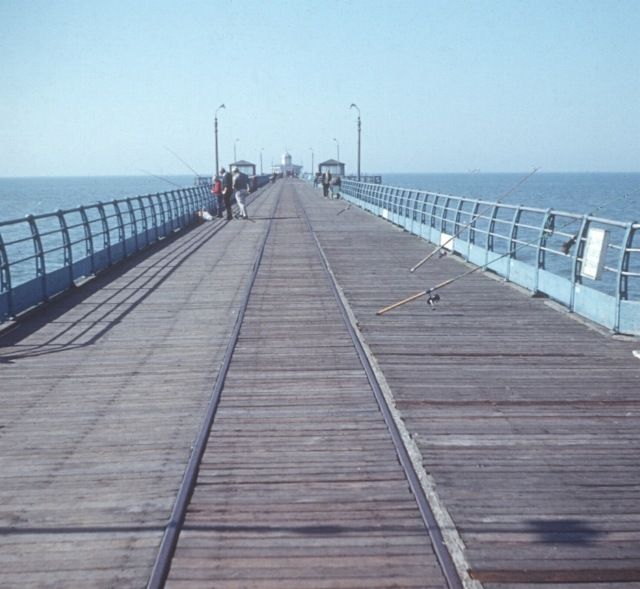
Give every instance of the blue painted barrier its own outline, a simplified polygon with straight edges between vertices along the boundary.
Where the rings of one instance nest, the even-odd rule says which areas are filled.
[[[212,211],[215,205],[208,182],[194,187],[177,189],[167,192],[116,200],[45,214],[0,222],[0,322],[5,321],[73,287],[77,281],[91,276],[146,248],[159,240],[196,222],[196,212],[202,210]]]
[[[340,194],[346,200],[439,246],[451,236],[457,236],[446,246],[461,257],[537,294],[542,294],[562,304],[570,310],[618,333],[640,335],[640,222],[624,223],[592,216],[519,205],[512,205],[343,179]],[[582,273],[587,239],[591,228],[606,230],[608,235],[602,275],[597,279],[586,278]],[[419,260],[407,260],[408,267]]]

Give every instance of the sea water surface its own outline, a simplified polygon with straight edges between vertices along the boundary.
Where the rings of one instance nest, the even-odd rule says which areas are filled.
[[[640,221],[640,173],[546,173],[538,171],[525,180],[530,172],[520,174],[506,173],[426,174],[383,174],[383,183],[387,185],[425,190],[433,192],[494,202],[498,201],[514,205],[520,204],[542,209],[550,208],[558,211],[590,215],[624,222]],[[522,184],[513,189],[523,180]]]
[[[462,173],[441,174],[427,173],[381,174],[384,185],[424,190],[452,195],[533,207],[582,214],[591,213],[596,216],[625,222],[640,221],[640,173],[546,173],[539,171],[529,178],[510,194],[509,191],[529,173]],[[0,221],[19,218],[29,214],[51,213],[59,209],[66,209],[122,198],[169,191],[178,187],[192,187],[194,178],[190,176],[169,176],[162,178],[147,176],[112,176],[110,177],[0,178]]]

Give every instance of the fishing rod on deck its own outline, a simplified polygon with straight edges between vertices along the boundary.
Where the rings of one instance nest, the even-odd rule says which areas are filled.
[[[418,299],[424,296],[428,296],[427,303],[432,307],[441,299],[440,295],[436,292],[478,271],[487,269],[494,263],[505,257],[512,255],[524,248],[529,247],[544,238],[558,231],[558,232],[577,221],[577,219],[573,219],[565,224],[556,229],[553,225],[544,228],[541,235],[530,241],[523,243],[512,251],[508,251],[491,261],[483,265],[471,269],[459,275],[444,281],[428,289],[421,291],[377,311],[376,315],[382,315],[403,305]],[[591,216],[599,210],[608,206],[613,202],[617,200],[624,200],[637,193],[640,192],[640,188],[638,188],[626,194],[612,199],[604,203],[592,211],[586,216]],[[560,249],[566,255],[578,238],[578,233],[563,244]]]
[[[446,246],[459,236],[466,230],[474,224],[477,219],[481,217],[493,208],[494,204],[489,205],[479,212],[465,225],[456,233],[450,237],[443,243],[415,265],[410,270],[412,273],[435,255],[437,254],[441,257],[446,254]],[[535,167],[533,171],[523,177],[512,187],[499,197],[498,203],[508,197],[514,192],[541,168]]]

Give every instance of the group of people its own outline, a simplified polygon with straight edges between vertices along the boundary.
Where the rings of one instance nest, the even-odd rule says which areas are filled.
[[[212,193],[216,196],[217,202],[217,217],[223,218],[222,210],[226,209],[227,220],[233,220],[232,207],[232,196],[235,196],[235,200],[238,206],[239,214],[235,217],[248,220],[246,197],[248,196],[250,185],[248,176],[235,167],[233,173],[227,172],[224,167],[219,170],[219,175],[214,180],[214,184],[212,188]]]
[[[341,180],[339,174],[334,178],[329,170],[326,170],[323,174],[317,173],[314,179],[314,185],[315,187],[320,180],[323,188],[323,194],[325,198],[329,198],[329,196],[339,198],[339,193],[341,184]]]

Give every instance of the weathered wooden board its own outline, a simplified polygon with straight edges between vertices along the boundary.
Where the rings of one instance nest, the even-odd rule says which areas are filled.
[[[341,316],[311,234],[297,210],[293,183],[286,185],[249,303],[181,537],[168,580],[167,587],[375,587],[442,587],[446,586],[388,432]]]
[[[431,476],[440,499],[461,533],[472,573],[491,587],[534,587],[583,587],[589,577],[596,587],[635,587],[640,585],[640,365],[630,354],[637,342],[611,336],[497,280],[478,272],[440,291],[442,299],[433,310],[422,299],[379,317],[376,310],[462,273],[469,267],[450,257],[432,260],[413,275],[408,270],[429,251],[424,242],[354,207],[337,216],[344,204],[317,200],[310,190],[300,190],[330,265],[355,314],[363,336],[385,375],[407,428],[422,453],[424,470]]]

